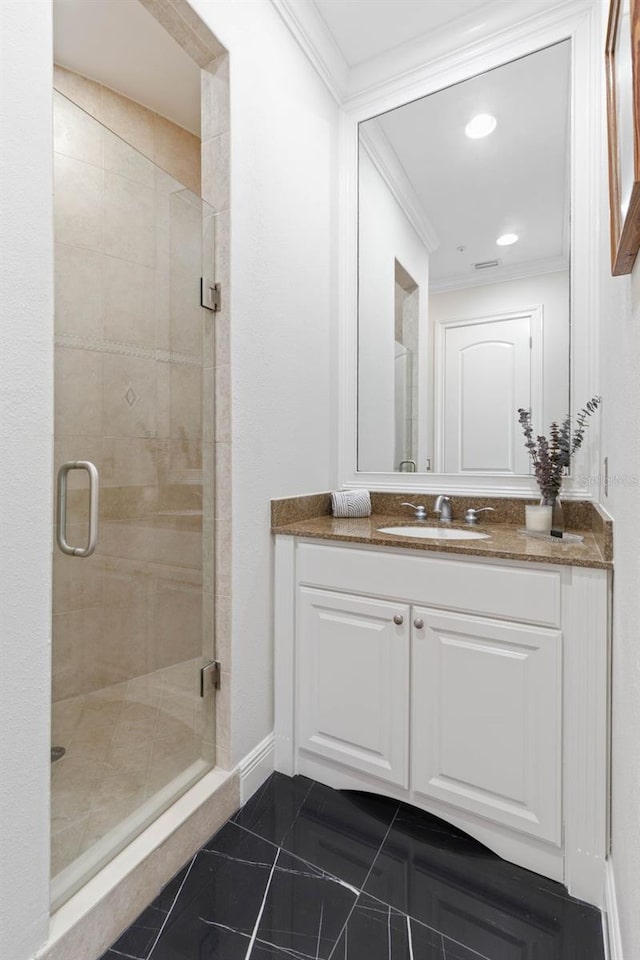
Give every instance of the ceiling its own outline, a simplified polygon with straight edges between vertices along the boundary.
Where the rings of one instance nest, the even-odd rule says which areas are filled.
[[[54,55],[56,62],[69,69],[96,80],[157,112],[195,134],[200,135],[200,69],[197,65],[137,0],[53,0],[54,18]]]
[[[457,279],[481,276],[472,264],[499,258],[503,264],[496,273],[535,261],[566,257],[569,200],[568,185],[569,142],[570,42],[563,42],[392,111],[362,125],[374,124],[383,131],[414,191],[438,243],[429,258],[431,281],[454,287]],[[498,119],[495,131],[484,139],[470,140],[463,130],[471,117],[486,112]],[[521,239],[509,247],[496,246],[497,236],[514,232]],[[481,271],[485,282],[491,274]]]
[[[329,30],[349,67],[353,67],[371,58],[384,53],[406,42],[439,29],[457,19],[481,8],[495,5],[495,0],[368,0],[314,0],[316,7]]]

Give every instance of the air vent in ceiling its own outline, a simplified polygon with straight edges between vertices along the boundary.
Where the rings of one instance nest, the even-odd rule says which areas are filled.
[[[479,270],[496,267],[499,266],[500,262],[498,259],[488,260],[489,261],[478,262],[473,264],[474,269]]]

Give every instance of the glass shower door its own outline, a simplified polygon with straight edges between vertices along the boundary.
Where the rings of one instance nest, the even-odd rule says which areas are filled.
[[[56,288],[55,346],[55,469],[60,485],[53,567],[52,890],[54,905],[61,903],[214,763],[214,697],[200,697],[200,669],[213,658],[213,315],[200,306],[200,277],[212,274],[212,212],[201,199],[58,92],[54,96]]]

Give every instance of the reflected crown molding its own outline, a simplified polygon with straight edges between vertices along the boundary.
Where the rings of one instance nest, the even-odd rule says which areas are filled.
[[[564,255],[542,258],[524,263],[508,265],[473,273],[459,273],[436,279],[431,276],[429,285],[430,293],[439,293],[466,288],[470,288],[488,285],[509,280],[523,279],[532,276],[539,276],[569,270],[569,257]]]
[[[503,31],[512,32],[516,23],[525,36],[539,24],[559,21],[594,6],[599,0],[520,0],[516,3],[499,0],[488,0],[467,14],[449,21],[437,29],[430,31],[354,66],[350,67],[313,0],[270,0],[277,12],[340,106],[353,105],[381,92],[383,88],[395,89],[407,86],[419,79],[425,64],[456,53],[463,63],[481,45],[491,38],[499,43]]]
[[[361,144],[365,149],[391,193],[403,211],[429,253],[439,248],[440,240],[423,207],[392,146],[376,119],[367,121],[366,130],[361,124],[359,135]]]

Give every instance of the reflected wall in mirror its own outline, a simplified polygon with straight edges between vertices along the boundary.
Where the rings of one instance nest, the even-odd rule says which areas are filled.
[[[358,470],[368,472],[396,471],[480,475],[522,475],[531,472],[518,424],[517,408],[529,408],[542,432],[570,409],[570,102],[571,44],[564,41],[359,124],[358,399]]]

